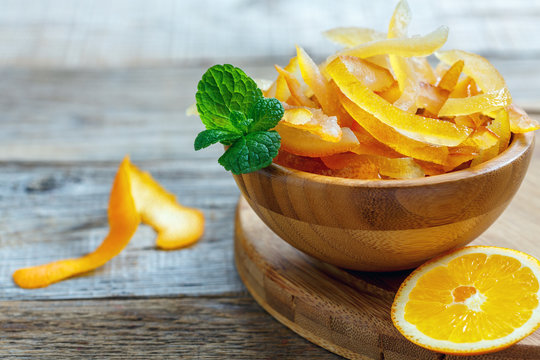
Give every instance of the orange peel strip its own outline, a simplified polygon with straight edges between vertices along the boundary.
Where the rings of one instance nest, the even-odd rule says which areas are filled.
[[[374,92],[382,92],[390,88],[394,84],[395,80],[389,70],[385,68],[356,57],[342,56],[344,57],[340,57],[341,61],[345,64],[350,72],[354,76],[367,87]]]
[[[422,177],[425,175],[423,170],[411,157],[394,158],[390,158],[374,155],[360,155],[352,153],[342,153],[320,158],[326,166],[331,169],[337,169],[361,167],[365,167],[366,163],[370,163],[377,168],[379,173],[382,175],[394,178],[402,178],[400,179]]]
[[[413,139],[434,145],[449,146],[454,146],[458,145],[462,142],[471,134],[472,130],[468,127],[460,126],[446,121],[428,118],[406,112],[394,106],[378,95],[374,93],[361,82],[351,73],[346,64],[339,56],[328,65],[327,70],[342,92],[351,100],[365,111],[371,114],[385,124],[392,127],[404,135]]]
[[[308,131],[286,125],[281,121],[274,129],[281,135],[281,149],[293,154],[301,156],[314,157],[326,156],[338,153],[350,151],[358,145],[359,143],[352,130],[346,127],[342,127],[342,138],[337,142],[324,141],[320,136],[314,134]]]
[[[493,65],[487,60],[481,56],[463,51],[459,50],[452,50],[434,53],[443,62],[449,65],[454,63],[460,60],[464,61],[463,73],[474,79],[476,83],[484,93],[466,98],[453,98],[449,99],[439,112],[439,116],[446,116],[467,115],[476,112],[485,112],[497,110],[511,104],[512,100],[504,79]]]
[[[316,107],[316,104],[308,97],[303,93],[300,82],[296,78],[293,74],[277,65],[275,67],[279,74],[286,82],[288,88],[290,92],[292,98],[295,100],[293,105],[297,105],[311,107]]]
[[[339,45],[342,45],[348,48],[351,48],[362,44],[368,42],[376,40],[382,40],[386,38],[386,34],[369,28],[355,27],[337,27],[323,32],[323,35],[331,41]]]
[[[451,66],[443,76],[436,87],[452,92],[456,86],[464,66],[464,60],[458,60]]]
[[[109,201],[108,216],[110,228],[109,232],[99,247],[94,251],[79,258],[61,260],[41,265],[20,269],[14,272],[13,277],[14,282],[19,286],[27,289],[44,287],[67,278],[93,270],[103,265],[121,252],[129,242],[136,230],[141,220],[150,225],[158,232],[157,246],[164,249],[171,249],[191,245],[201,237],[204,229],[204,217],[199,210],[184,207],[176,203],[175,197],[166,191],[147,173],[142,172],[130,163],[127,156],[121,164],[114,180]]]
[[[417,159],[444,165],[447,160],[449,152],[447,146],[438,146],[432,145],[409,138],[396,131],[396,130],[380,121],[372,115],[366,112],[345,96],[341,96],[341,101],[344,107],[354,119],[361,126],[377,140],[385,144],[396,151],[406,156],[412,157]]]
[[[405,111],[416,113],[417,109],[415,105],[418,92],[418,84],[419,80],[416,72],[413,68],[409,59],[393,54],[389,54],[389,60],[397,80],[401,94],[399,98],[393,105]],[[400,1],[397,5],[389,24],[388,39],[399,38],[407,38],[407,30],[412,17],[410,9],[406,1]]]
[[[540,129],[540,124],[535,120],[529,117],[527,113],[522,109],[516,105],[512,103],[507,109],[509,117],[511,132],[516,133],[523,133]]]
[[[339,111],[336,106],[337,102],[333,100],[333,96],[331,96],[331,89],[326,79],[321,73],[317,65],[305,51],[302,47],[296,46],[299,70],[304,81],[313,92],[325,113],[332,115],[336,115]]]
[[[418,36],[407,38],[397,38],[372,41],[347,50],[342,51],[337,55],[346,55],[364,58],[371,57],[376,55],[391,54],[407,57],[416,56],[428,56],[443,46],[447,39],[448,35],[448,27],[442,26],[432,32],[424,36]]]
[[[286,107],[283,118],[282,118],[281,122],[285,125],[308,131],[321,137],[323,140],[333,142],[339,142],[342,136],[342,129],[338,124],[336,116],[327,116],[321,109],[305,108],[301,107],[297,108]]]

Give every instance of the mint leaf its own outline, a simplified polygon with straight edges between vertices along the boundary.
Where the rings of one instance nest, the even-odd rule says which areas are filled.
[[[246,135],[238,139],[217,161],[227,170],[229,170],[235,175],[252,172],[270,165],[274,157],[277,156],[280,145],[280,135],[275,131],[258,131]]]
[[[236,130],[230,121],[230,117],[231,111],[238,111],[246,115],[249,110],[258,99],[262,97],[262,93],[253,80],[249,77],[240,69],[228,64],[223,65],[215,65],[207,70],[198,84],[198,90],[196,94],[197,108],[202,121],[207,129],[217,129],[233,131]]]
[[[254,120],[249,127],[249,132],[260,131],[265,131],[274,128],[282,118],[284,114],[284,109],[280,101],[274,98],[261,98],[250,108],[248,117]]]
[[[195,140],[194,146],[195,150],[199,150],[207,147],[218,142],[220,142],[225,145],[229,145],[242,136],[241,134],[231,132],[222,130],[212,129],[200,132],[197,136]]]
[[[243,134],[247,134],[248,132],[248,127],[252,121],[252,119],[248,119],[245,114],[238,111],[232,110],[230,116],[230,121],[231,123],[236,129],[237,130]]]
[[[231,65],[215,65],[207,70],[198,85],[198,90],[196,94],[197,107],[201,120],[207,129],[199,134],[195,140],[195,151],[219,142],[226,145],[231,145],[219,159],[219,163],[235,174],[249,173],[270,165],[274,157],[278,154],[281,139],[277,131],[268,131],[276,126],[283,116],[284,112],[282,104],[276,99],[267,99],[263,97],[255,82],[241,70]]]

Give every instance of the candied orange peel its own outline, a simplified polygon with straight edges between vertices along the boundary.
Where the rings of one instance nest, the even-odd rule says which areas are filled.
[[[156,245],[162,249],[175,249],[192,245],[202,236],[204,229],[204,216],[199,210],[182,206],[176,201],[175,196],[164,189],[153,179],[149,173],[143,172],[130,163],[128,156],[121,164],[115,177],[111,191],[108,208],[109,232],[99,247],[94,251],[79,258],[61,260],[46,264],[20,269],[14,272],[13,277],[15,283],[22,288],[41,288],[73,276],[93,270],[103,265],[121,252],[129,242],[141,221],[149,225],[157,231]]]
[[[407,178],[437,175],[478,165],[497,156],[507,148],[514,134],[538,130],[540,125],[514,103],[503,77],[487,59],[475,54],[459,50],[441,50],[448,37],[448,28],[442,26],[425,35],[409,36],[408,31],[413,16],[406,1],[400,1],[391,17],[387,33],[360,27],[342,27],[329,30],[324,33],[327,39],[344,47],[318,65],[301,46],[296,46],[296,54],[285,68],[277,66],[278,76],[264,96],[274,96],[284,103],[285,115],[276,128],[282,139],[281,151],[285,153],[277,163],[326,175],[367,179]],[[351,160],[351,164],[339,168],[331,167],[336,158],[342,162]],[[433,67],[427,57],[440,63]]]

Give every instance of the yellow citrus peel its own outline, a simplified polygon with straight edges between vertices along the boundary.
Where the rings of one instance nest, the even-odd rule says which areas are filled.
[[[276,67],[280,75],[264,95],[274,95],[285,105],[285,116],[276,128],[282,139],[282,150],[291,165],[315,169],[318,174],[364,179],[369,178],[405,177],[400,171],[380,173],[381,164],[399,163],[391,160],[406,158],[414,171],[405,173],[431,176],[464,169],[478,165],[495,157],[508,147],[513,133],[517,134],[540,129],[540,124],[513,103],[504,79],[489,61],[478,55],[458,50],[440,51],[448,36],[448,29],[443,26],[424,36],[409,36],[408,30],[412,17],[407,1],[403,0],[398,2],[389,24],[387,33],[360,27],[338,28],[327,31],[324,36],[345,47],[317,65],[303,48],[296,46],[296,54],[285,68]],[[356,165],[331,169],[318,159],[323,158],[354,159]],[[432,54],[441,60],[434,68],[426,58]],[[378,156],[385,159],[373,162]],[[304,161],[314,166],[303,166]]]
[[[345,59],[338,57],[328,65],[327,70],[342,92],[357,105],[367,112],[378,118],[382,122],[407,136],[416,140],[421,141],[435,145],[452,146],[458,145],[462,142],[472,133],[471,129],[448,122],[436,119],[427,118],[406,112],[394,106],[373,92],[352,74]]]
[[[176,202],[175,196],[169,193],[164,189],[147,173],[141,171],[129,162],[127,156],[121,164],[114,180],[110,195],[108,211],[109,227],[109,232],[99,247],[94,251],[82,257],[56,261],[51,263],[20,269],[14,272],[13,277],[15,283],[22,288],[41,288],[73,276],[93,270],[103,265],[121,252],[129,242],[141,221],[153,227],[157,233],[157,247],[164,249],[174,249],[188,246],[194,243],[202,236],[204,229],[204,216],[199,210],[182,206]]]

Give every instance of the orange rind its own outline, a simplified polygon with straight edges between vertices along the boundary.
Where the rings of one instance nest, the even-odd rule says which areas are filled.
[[[45,287],[51,284],[95,269],[103,265],[121,252],[129,242],[141,221],[153,227],[157,233],[157,247],[164,249],[174,249],[188,246],[194,243],[202,236],[204,229],[204,216],[199,210],[182,206],[176,202],[175,197],[164,189],[148,174],[137,169],[126,157],[121,164],[114,180],[110,195],[108,211],[109,232],[99,247],[94,251],[82,257],[56,261],[51,263],[20,269],[14,272],[13,279],[18,286],[29,289]]]

